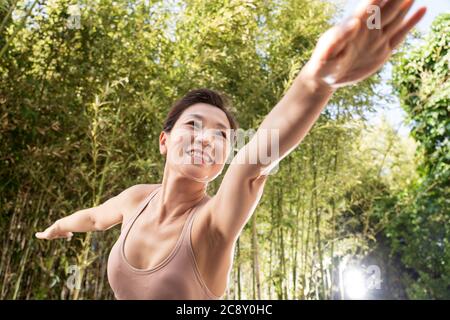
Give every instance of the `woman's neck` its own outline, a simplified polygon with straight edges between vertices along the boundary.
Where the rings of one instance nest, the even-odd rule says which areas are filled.
[[[162,224],[171,223],[188,213],[192,209],[209,197],[206,192],[207,188],[207,183],[200,182],[184,177],[177,172],[173,172],[169,170],[165,170],[163,180],[155,197],[155,201],[156,209],[154,214],[157,218],[156,223],[160,225]]]

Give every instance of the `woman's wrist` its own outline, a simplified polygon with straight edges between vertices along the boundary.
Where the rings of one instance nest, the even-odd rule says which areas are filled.
[[[320,76],[318,70],[315,68],[313,68],[309,60],[308,63],[304,66],[300,72],[298,77],[300,83],[309,87],[312,92],[319,93],[328,94],[332,94],[338,89],[330,84],[331,83],[326,82],[322,76]]]
[[[63,232],[63,228],[61,223],[61,219],[59,219],[55,221],[54,226],[56,232],[59,233]]]

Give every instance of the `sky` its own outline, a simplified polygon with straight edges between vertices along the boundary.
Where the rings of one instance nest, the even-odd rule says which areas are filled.
[[[417,26],[417,29],[421,32],[425,34],[428,32],[433,21],[438,15],[445,12],[450,13],[450,0],[416,0],[413,6],[410,10],[407,17],[416,11],[420,6],[427,6],[427,12]],[[368,121],[371,123],[378,123],[384,115],[394,128],[399,129],[398,131],[400,135],[404,136],[408,135],[410,130],[404,122],[405,116],[405,112],[402,110],[398,101],[395,102],[386,106],[385,110],[380,110]],[[344,11],[340,19],[349,16],[361,0],[329,0],[342,4]],[[389,69],[383,75],[384,82],[388,81],[391,75]]]

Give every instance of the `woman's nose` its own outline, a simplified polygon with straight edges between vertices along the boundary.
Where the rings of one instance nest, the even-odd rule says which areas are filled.
[[[203,145],[207,145],[212,143],[213,135],[211,131],[212,130],[204,129],[203,130],[199,130],[196,132],[195,139],[196,141],[200,141],[202,144]]]

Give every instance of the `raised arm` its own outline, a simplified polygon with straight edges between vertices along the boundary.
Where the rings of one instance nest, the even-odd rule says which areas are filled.
[[[253,138],[236,154],[227,171],[216,195],[212,198],[211,223],[231,244],[235,241],[259,202],[269,172],[285,157],[297,147],[316,121],[335,90],[340,87],[356,83],[369,77],[381,68],[391,55],[393,50],[403,41],[408,33],[420,20],[426,12],[426,8],[422,7],[409,18],[404,19],[414,0],[365,0],[347,21],[333,27],[321,36],[311,58],[298,75],[291,86],[283,97],[264,119]],[[373,13],[370,6],[381,8],[381,28],[370,29],[367,22]],[[271,131],[278,133],[278,142],[271,138]],[[267,155],[271,158],[263,159],[262,155]],[[251,159],[258,159],[253,163],[249,163]],[[267,153],[265,146],[269,146]]]

